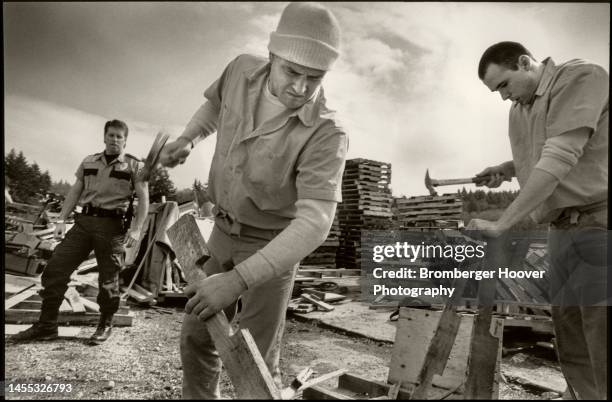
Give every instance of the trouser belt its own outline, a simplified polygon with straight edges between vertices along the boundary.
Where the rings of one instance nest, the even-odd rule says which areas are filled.
[[[225,233],[231,236],[235,236],[239,237],[242,236],[253,237],[270,240],[277,236],[283,229],[264,229],[244,224],[239,222],[228,212],[216,206],[213,206],[212,211],[216,225]]]
[[[123,219],[125,215],[124,211],[120,209],[112,209],[114,210],[100,208],[89,205],[85,205],[82,209],[82,214],[87,216],[102,217],[107,217],[114,218]]]
[[[556,220],[551,223],[554,227],[559,227],[569,225],[576,225],[578,222],[581,216],[584,216],[607,210],[608,206],[607,199],[600,201],[595,203],[582,206],[569,207],[565,208],[561,214]]]

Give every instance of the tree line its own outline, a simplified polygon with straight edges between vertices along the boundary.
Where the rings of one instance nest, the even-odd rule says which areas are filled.
[[[48,193],[53,193],[65,196],[73,185],[65,180],[53,181],[48,170],[42,171],[37,162],[29,162],[22,151],[17,152],[15,149],[11,149],[4,159],[4,174],[5,184],[14,202],[32,204],[39,204],[41,199]],[[180,203],[192,189],[178,191],[176,187],[170,178],[166,168],[158,168],[153,173],[149,182],[149,193],[151,202],[160,202],[164,195],[168,201],[174,200]]]
[[[486,191],[482,190],[468,191],[463,187],[462,190],[458,192],[463,202],[464,207],[464,211],[469,213],[476,212],[476,213],[492,209],[506,209],[518,195],[519,191]]]

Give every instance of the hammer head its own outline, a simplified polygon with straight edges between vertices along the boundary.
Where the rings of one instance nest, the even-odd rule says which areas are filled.
[[[169,137],[169,135],[162,132],[159,132],[156,137],[146,158],[144,164],[143,168],[140,174],[143,181],[148,181],[150,178],[153,171],[156,167],[158,163],[160,154],[163,148]]]
[[[434,186],[431,179],[429,175],[428,169],[426,170],[425,181],[425,185],[429,192],[431,196],[437,196],[437,192],[435,191]]]

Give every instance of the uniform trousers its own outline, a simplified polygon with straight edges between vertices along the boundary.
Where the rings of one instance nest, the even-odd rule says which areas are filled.
[[[238,325],[240,329],[248,329],[252,335],[259,350],[276,384],[280,389],[281,379],[279,364],[281,343],[287,307],[292,292],[294,279],[298,264],[266,282],[246,291],[241,297],[241,308]],[[219,381],[222,365],[212,339],[206,328],[205,323],[192,314],[185,314],[181,334],[180,349],[183,371],[183,399],[220,399]],[[203,268],[207,275],[228,271],[266,245],[280,231],[259,231],[249,234],[248,230],[242,230],[240,235],[231,235],[232,229],[225,219],[216,218],[216,222],[207,244],[211,256],[205,263]],[[235,304],[224,309],[229,321],[235,314]]]
[[[72,273],[88,256],[93,249],[98,265],[99,277],[98,281],[99,289],[97,300],[102,315],[112,315],[118,310],[120,298],[119,283],[119,274],[124,264],[125,254],[124,244],[125,232],[120,218],[86,216],[79,213],[75,219],[75,224],[66,234],[65,238],[55,249],[53,254],[43,272],[41,282],[43,289],[40,293],[43,300],[41,310],[40,323],[56,324],[60,307]]]

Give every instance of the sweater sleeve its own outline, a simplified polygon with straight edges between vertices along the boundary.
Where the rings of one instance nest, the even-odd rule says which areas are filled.
[[[296,216],[286,228],[260,250],[239,264],[235,268],[250,289],[290,269],[324,242],[330,230],[336,207],[336,202],[313,199],[301,199],[296,202],[297,211]]]

